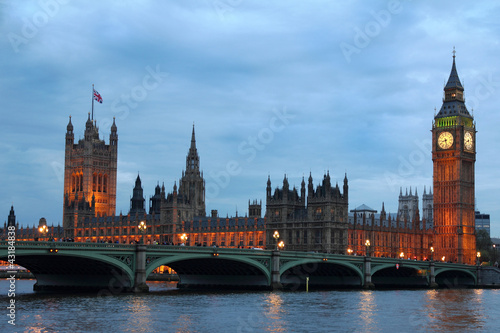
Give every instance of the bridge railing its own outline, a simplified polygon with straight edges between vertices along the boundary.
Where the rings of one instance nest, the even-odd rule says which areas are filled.
[[[135,248],[135,245],[122,244],[110,243],[97,243],[75,242],[66,242],[44,241],[16,241],[15,244],[16,247],[21,247],[48,248],[54,247],[61,248],[68,248],[75,249],[73,248],[97,249],[109,248],[120,249],[131,249]],[[0,247],[7,247],[9,242],[7,241],[0,241]]]
[[[169,245],[147,245],[147,250],[178,250],[192,252],[215,252],[222,253],[226,252],[237,253],[246,253],[244,254],[253,253],[264,253],[269,254],[270,250],[262,250],[248,249],[223,247],[203,246],[191,246]]]

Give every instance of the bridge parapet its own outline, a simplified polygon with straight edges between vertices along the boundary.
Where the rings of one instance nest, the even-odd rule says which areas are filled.
[[[72,242],[63,242],[41,241],[15,241],[15,247],[26,248],[61,248],[76,249],[74,248],[83,249],[89,249],[93,250],[98,249],[120,249],[131,250],[135,249],[135,245],[122,244],[108,243],[94,243]],[[8,246],[9,241],[0,241],[0,247],[4,246]]]

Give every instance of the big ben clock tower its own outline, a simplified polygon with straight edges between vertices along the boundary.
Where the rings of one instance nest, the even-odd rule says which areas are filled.
[[[476,134],[474,118],[468,111],[464,102],[464,90],[457,73],[455,62],[455,51],[453,51],[453,62],[451,72],[447,83],[444,89],[443,105],[434,119],[432,131],[432,146],[434,201],[434,226],[435,238],[434,242],[435,258],[442,260],[468,264],[474,264],[476,247],[475,241],[474,188],[474,168],[476,152],[475,140]]]

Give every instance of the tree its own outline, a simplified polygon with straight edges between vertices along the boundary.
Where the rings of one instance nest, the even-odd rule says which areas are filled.
[[[484,261],[489,261],[492,256],[492,242],[490,236],[487,231],[483,230],[477,230],[476,233],[476,248],[481,254],[481,260]]]
[[[486,251],[490,250],[492,246],[492,242],[490,236],[486,230],[477,230],[476,233],[476,245],[477,251]]]

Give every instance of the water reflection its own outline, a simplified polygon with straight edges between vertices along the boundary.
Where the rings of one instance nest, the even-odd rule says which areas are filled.
[[[283,319],[284,310],[283,309],[283,300],[281,294],[277,293],[269,293],[265,299],[265,304],[264,309],[267,311],[263,314],[269,319],[266,324],[265,330],[271,332],[282,332],[286,331],[285,328],[285,323]]]
[[[374,300],[374,291],[360,291],[359,307],[358,305],[360,311],[359,318],[361,320],[364,331],[371,331],[377,324],[374,318],[376,311],[376,304]]]
[[[151,327],[151,309],[146,301],[146,297],[138,297],[130,296],[127,299],[128,303],[125,309],[126,313],[126,326],[128,330],[135,332],[148,332],[152,331],[150,325]]]
[[[460,290],[452,289],[446,289],[442,290],[433,290],[427,292],[427,301],[426,308],[429,314],[429,327],[441,331],[448,331],[474,328],[479,329],[483,328],[485,324],[484,309],[482,302],[482,290],[472,290],[464,289]]]
[[[16,326],[13,330],[37,332],[105,332],[115,331],[136,332],[322,332],[478,332],[482,333],[499,332],[498,309],[500,290],[479,289],[358,291],[286,292],[185,292],[172,290],[170,285],[165,284],[161,292],[161,284],[155,284],[152,292],[144,295],[124,294],[100,297],[95,294],[46,294],[28,293],[33,283],[29,281],[18,281],[16,296]],[[0,289],[6,290],[9,281],[0,281]],[[0,295],[0,302],[5,302],[8,297]],[[0,332],[5,332],[4,325],[0,325]]]

